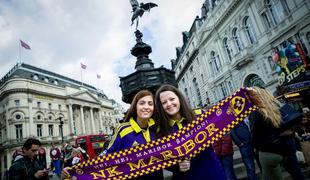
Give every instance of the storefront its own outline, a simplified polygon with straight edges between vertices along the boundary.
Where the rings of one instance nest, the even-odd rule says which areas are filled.
[[[278,81],[279,85],[277,89],[277,93],[276,94],[279,99],[282,99],[289,103],[295,107],[295,109],[299,110],[304,107],[310,107],[310,81],[309,58],[305,52],[307,52],[305,48],[300,41],[296,43],[291,39],[284,42],[278,47],[277,47],[272,50],[272,58],[275,64],[275,69],[278,75]]]

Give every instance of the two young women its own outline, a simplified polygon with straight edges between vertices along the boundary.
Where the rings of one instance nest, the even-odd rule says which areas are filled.
[[[125,118],[125,122],[118,127],[116,132],[112,139],[107,151],[107,153],[115,152],[141,144],[147,143],[156,138],[170,134],[177,131],[194,119],[194,115],[184,97],[178,89],[170,85],[163,85],[157,90],[155,99],[156,103],[154,101],[154,98],[151,92],[144,90],[138,92],[133,100]],[[191,180],[200,179],[226,179],[226,177],[218,159],[216,157],[212,148],[208,148],[192,160],[181,160],[178,165],[168,169],[173,172],[173,179],[193,179]],[[162,171],[157,171],[157,172],[139,177],[138,179],[163,179],[163,175]],[[154,114],[155,104],[156,104],[156,113]],[[156,125],[153,117],[155,114]]]

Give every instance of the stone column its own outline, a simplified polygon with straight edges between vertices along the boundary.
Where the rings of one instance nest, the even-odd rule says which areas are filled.
[[[93,113],[93,109],[94,108],[90,107],[90,112],[91,120],[90,118],[91,122],[90,121],[91,125],[91,131],[93,132],[90,132],[95,134],[96,133],[94,119]]]
[[[99,112],[99,127],[102,132],[103,132],[103,125],[102,116],[102,112],[100,108],[98,114]]]
[[[81,127],[82,131],[82,134],[85,134],[86,132],[85,122],[84,119],[83,106],[80,106],[81,118],[82,129]]]
[[[26,131],[24,136],[28,136],[28,138],[31,134],[36,135],[36,133],[34,131],[35,128],[33,118],[33,102],[32,98],[28,98],[28,103],[29,119],[29,123],[26,123],[26,127],[27,131]]]
[[[11,165],[12,155],[12,154],[8,149],[6,153],[7,159],[7,163],[6,161],[7,164],[8,169]]]
[[[75,130],[74,124],[73,120],[74,121],[72,106],[72,104],[69,104],[69,118],[70,130],[70,134],[75,134],[74,128]]]

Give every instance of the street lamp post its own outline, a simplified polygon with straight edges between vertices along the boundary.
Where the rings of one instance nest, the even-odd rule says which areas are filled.
[[[64,141],[63,140],[63,127],[64,121],[63,123],[62,117],[59,117],[60,124],[61,134],[61,139],[62,145]]]

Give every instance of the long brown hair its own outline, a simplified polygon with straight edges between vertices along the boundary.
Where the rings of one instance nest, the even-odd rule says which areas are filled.
[[[171,118],[165,111],[161,103],[160,98],[160,93],[164,92],[165,91],[170,91],[176,94],[179,99],[180,103],[180,115],[186,119],[184,120],[186,123],[186,124],[193,120],[194,119],[194,115],[188,103],[182,93],[175,87],[171,85],[163,85],[156,91],[155,100],[155,104],[157,111],[155,114],[155,119],[159,122],[160,130],[159,135],[162,136],[169,134],[172,129],[169,125],[169,121]]]
[[[142,90],[138,92],[134,97],[131,104],[129,109],[125,117],[124,122],[129,122],[129,121],[131,117],[135,119],[136,121],[137,119],[137,104],[140,99],[146,96],[152,96],[153,102],[154,100],[154,96],[150,91],[146,90]],[[153,113],[152,117],[154,115],[154,111]],[[155,112],[155,107],[154,110]]]
[[[279,109],[280,105],[280,103],[271,93],[264,89],[256,87],[251,87],[254,89],[251,91],[249,91],[252,98],[256,105],[259,109],[259,113],[260,111],[264,117],[266,121],[270,121],[273,126],[277,128],[279,128],[281,123],[281,114]]]

